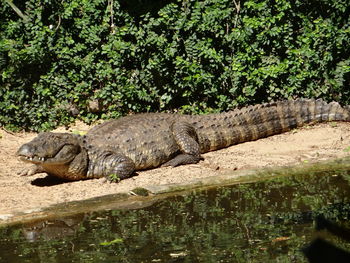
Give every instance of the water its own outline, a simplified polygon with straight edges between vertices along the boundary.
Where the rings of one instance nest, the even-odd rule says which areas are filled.
[[[350,215],[350,174],[343,172],[329,172],[321,174],[284,177],[266,181],[198,191],[172,197],[159,201],[148,207],[134,210],[115,210],[82,214],[50,221],[39,222],[29,225],[19,225],[0,229],[0,262],[211,262],[307,262],[301,250],[312,241],[317,233],[315,229],[315,218],[319,215],[350,229],[349,219]],[[350,250],[350,244],[327,232],[321,232],[322,238],[344,249]]]

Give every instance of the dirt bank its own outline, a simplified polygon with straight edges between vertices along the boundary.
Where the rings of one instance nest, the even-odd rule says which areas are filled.
[[[350,123],[331,123],[311,126],[252,142],[248,142],[227,148],[219,151],[208,153],[204,155],[205,160],[198,164],[183,166],[175,168],[160,168],[142,172],[138,172],[138,175],[115,184],[105,183],[103,179],[98,179],[65,183],[58,183],[47,180],[46,174],[41,174],[30,177],[20,177],[16,173],[29,165],[18,160],[15,154],[19,146],[35,137],[35,133],[11,133],[0,129],[0,220],[5,219],[15,213],[27,211],[34,211],[54,204],[87,199],[94,197],[122,192],[127,192],[137,187],[144,187],[148,185],[159,185],[173,183],[183,183],[195,178],[205,177],[228,173],[233,170],[275,166],[280,166],[331,159],[349,155],[350,145]],[[83,131],[89,129],[87,125],[77,124],[69,129]],[[61,128],[55,131],[66,131]]]

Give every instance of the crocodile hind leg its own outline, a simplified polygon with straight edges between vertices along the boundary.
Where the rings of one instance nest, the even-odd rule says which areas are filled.
[[[161,166],[170,166],[175,167],[179,165],[188,164],[198,163],[202,158],[200,155],[200,148],[198,142],[197,134],[194,127],[188,123],[181,121],[177,121],[172,124],[171,128],[174,137],[180,149],[181,153]]]

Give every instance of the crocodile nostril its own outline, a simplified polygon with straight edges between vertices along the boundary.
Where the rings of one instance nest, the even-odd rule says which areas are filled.
[[[33,147],[29,146],[31,145],[25,144],[21,146],[17,152],[17,155],[21,156],[32,157],[34,156],[34,151]]]

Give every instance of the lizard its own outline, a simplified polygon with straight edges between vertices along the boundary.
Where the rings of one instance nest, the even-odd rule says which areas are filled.
[[[174,166],[198,163],[202,158],[203,153],[213,151],[233,145],[285,132],[306,124],[329,121],[350,121],[350,106],[341,107],[337,102],[327,103],[320,99],[297,99],[295,100],[285,100],[245,107],[221,113],[201,115],[192,115],[165,113],[139,113],[107,121],[94,127],[84,136],[68,133],[43,132],[31,141],[21,146],[16,153],[23,161],[33,163],[32,167],[23,171],[20,175],[32,175],[38,173],[45,172],[53,176],[72,181],[93,178],[99,178],[104,177],[111,181],[118,181],[132,176],[135,171],[155,168],[161,166]]]

